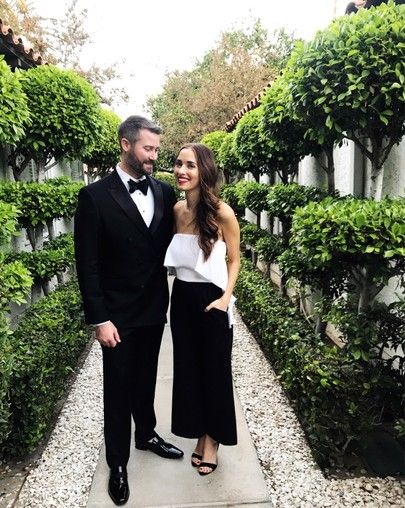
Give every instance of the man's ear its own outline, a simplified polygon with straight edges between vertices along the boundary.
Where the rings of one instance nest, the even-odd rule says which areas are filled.
[[[121,150],[125,152],[128,152],[131,146],[131,143],[126,138],[122,138],[120,144],[121,142]]]

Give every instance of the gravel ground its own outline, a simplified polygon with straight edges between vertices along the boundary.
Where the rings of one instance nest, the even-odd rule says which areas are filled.
[[[103,438],[102,431],[103,422],[102,405],[102,383],[101,350],[98,343],[94,343],[73,385],[67,400],[61,412],[54,430],[37,468],[33,469],[28,476],[19,496],[16,508],[77,508],[86,506],[87,499],[90,487],[99,456],[100,447]]]
[[[395,478],[348,477],[347,479],[326,479],[314,460],[298,421],[273,371],[256,342],[239,316],[237,316],[234,344],[234,358],[233,367],[235,384],[258,455],[275,508],[307,508],[340,507],[400,508],[405,506],[405,482]]]
[[[314,461],[302,430],[276,377],[256,342],[238,315],[234,337],[234,373],[235,383],[239,396],[275,508],[306,508],[341,507],[400,508],[405,506],[405,482],[392,478],[387,479],[363,477],[340,479],[329,479],[324,476]],[[96,342],[78,375],[39,464],[28,476],[18,500],[16,508],[74,508],[85,507],[102,440],[102,409],[101,352]]]

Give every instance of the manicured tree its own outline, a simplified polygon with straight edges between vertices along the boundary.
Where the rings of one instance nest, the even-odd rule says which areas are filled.
[[[161,172],[172,172],[173,170],[176,153],[168,149],[164,144],[160,146],[159,152],[159,156],[155,164],[155,170]]]
[[[224,169],[220,163],[219,156],[219,152],[223,141],[227,135],[226,131],[217,130],[219,131],[214,131],[206,134],[201,138],[201,143],[205,145],[212,150],[218,167],[222,170]],[[226,178],[225,180],[227,183],[228,181]]]
[[[0,250],[0,450],[3,443],[11,431],[10,418],[10,403],[8,395],[10,383],[10,378],[13,366],[14,344],[10,337],[10,331],[5,313],[9,311],[9,306],[12,301],[18,303],[23,303],[25,295],[31,285],[32,281],[28,271],[20,262],[16,261],[9,263],[5,262],[5,254]],[[14,205],[0,201],[0,247],[10,242],[10,237],[16,233],[16,219],[18,215],[18,210]]]
[[[0,182],[0,200],[13,204],[20,210],[18,221],[20,226],[27,229],[27,235],[33,250],[38,250],[42,248],[43,242],[43,228],[47,223],[51,240],[53,236],[49,225],[53,220],[59,218],[70,219],[73,215],[77,205],[77,195],[84,182],[73,182],[66,177],[55,179],[49,179],[45,183],[29,182],[9,182],[11,181]]]
[[[310,203],[304,207],[296,210],[293,218],[292,233],[290,244],[295,250],[297,257],[306,262],[311,270],[336,265],[344,268],[347,275],[355,285],[358,298],[357,310],[361,313],[375,305],[375,298],[392,277],[404,276],[405,264],[405,199],[395,199],[385,198],[380,201],[365,199],[348,198],[341,200],[332,200],[328,198],[319,203]]]
[[[235,186],[239,204],[242,205],[252,211],[256,216],[256,226],[259,228],[261,224],[260,215],[261,212],[267,209],[267,203],[270,187],[268,184],[251,181],[239,181]]]
[[[237,125],[235,132],[234,149],[239,161],[240,166],[244,169],[245,172],[250,172],[258,182],[260,175],[267,172],[268,154],[268,145],[262,128],[263,108],[264,107],[260,106],[248,112],[241,118]]]
[[[267,204],[266,209],[272,217],[277,217],[281,223],[282,229],[280,237],[280,250],[287,250],[291,234],[291,228],[294,212],[297,207],[301,207],[311,202],[321,201],[326,195],[325,191],[315,187],[299,185],[296,183],[288,183],[290,184],[279,183],[271,187],[267,195]],[[280,289],[285,295],[286,291],[285,282],[287,277],[282,272],[280,280]]]
[[[218,157],[219,151],[223,141],[227,134],[226,131],[219,130],[217,131],[209,132],[202,137],[201,143],[209,147],[212,151],[218,163]]]
[[[283,74],[273,84],[267,91],[262,99],[263,109],[263,127],[264,135],[269,147],[269,166],[278,173],[282,182],[286,184],[290,183],[296,174],[298,169],[298,164],[301,158],[310,151],[304,139],[304,128],[292,116],[290,112],[288,95],[286,93],[288,82],[288,77]]]
[[[26,167],[30,160],[34,160],[38,168],[40,181],[42,180],[47,166],[52,159],[59,160],[64,157],[69,158],[81,158],[97,141],[102,126],[99,101],[96,93],[89,83],[72,71],[62,70],[56,67],[44,65],[27,70],[22,78],[22,87],[27,97],[31,120],[30,124],[25,125],[25,135],[12,150],[10,157],[10,161],[16,180],[20,179],[21,173]]]
[[[375,199],[377,193],[377,182],[381,169],[393,146],[400,141],[404,133],[405,107],[405,30],[405,8],[390,2],[375,9],[361,10],[354,16],[344,16],[335,20],[327,29],[317,34],[315,38],[294,55],[292,64],[295,80],[291,90],[298,113],[314,121],[314,128],[307,131],[308,137],[318,140],[323,144],[333,131],[353,141],[371,162],[371,183],[368,194]]]
[[[234,210],[235,214],[239,219],[240,222],[244,214],[245,208],[244,206],[240,204],[238,196],[238,191],[237,186],[240,182],[236,183],[231,183],[222,185],[220,191],[220,195],[221,199],[225,201]]]
[[[292,145],[293,152],[298,153],[302,156],[311,155],[316,158],[318,163],[326,173],[329,193],[333,194],[335,190],[335,171],[333,151],[335,146],[343,138],[342,134],[325,126],[326,118],[321,116],[317,110],[316,104],[319,97],[314,92],[306,75],[302,60],[305,56],[306,46],[300,41],[289,60],[286,68],[277,82],[278,86],[275,95],[276,86],[273,90],[273,101],[270,93],[267,99],[269,106],[265,109],[268,129],[269,127],[270,135],[281,137],[281,142],[286,131],[288,133],[287,142]]]
[[[1,92],[0,97],[0,144],[15,144],[24,134],[24,125],[29,124],[29,115],[26,97],[22,90],[20,79],[20,72],[13,73],[4,60],[3,55],[0,55],[0,88]]]
[[[243,173],[242,166],[241,168],[240,162],[235,152],[235,131],[226,134],[219,149],[218,156],[218,162],[224,173],[225,182],[229,183],[232,177],[237,177]]]
[[[184,192],[180,190],[177,186],[176,181],[176,179],[173,172],[165,171],[155,171],[153,175],[154,178],[160,181],[162,181],[170,185],[173,189],[175,193],[177,201],[184,198]]]
[[[118,142],[118,128],[121,122],[120,117],[113,112],[105,109],[101,109],[102,126],[100,131],[99,140],[81,160],[88,165],[89,174],[92,178],[98,176],[103,177],[108,173],[110,169],[115,167],[120,156],[120,150]]]

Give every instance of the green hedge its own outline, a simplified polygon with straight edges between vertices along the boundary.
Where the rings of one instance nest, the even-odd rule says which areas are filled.
[[[89,339],[89,329],[85,326],[80,297],[76,281],[72,281],[59,287],[49,295],[30,307],[12,335],[12,349],[8,351],[13,363],[10,380],[8,398],[10,406],[9,433],[8,439],[0,443],[0,447],[5,454],[14,455],[33,450],[44,435],[55,410],[55,405],[66,388],[67,377],[75,368],[79,356]],[[2,439],[7,434],[1,434]]]
[[[232,183],[227,184],[222,184],[220,192],[220,198],[225,201],[228,205],[232,207],[237,217],[241,217],[245,214],[244,206],[239,203],[239,198],[237,189],[236,184]]]
[[[255,247],[258,241],[269,236],[269,232],[266,230],[256,226],[255,224],[249,223],[245,223],[240,226],[241,243],[253,247]]]
[[[26,293],[31,286],[32,280],[27,269],[20,262],[6,263],[4,261],[5,255],[2,251],[3,246],[10,242],[11,237],[16,234],[16,219],[19,212],[15,206],[0,201],[0,439],[7,437],[9,432],[10,404],[8,394],[11,371],[13,366],[12,354],[13,346],[10,336],[10,331],[5,312],[9,311],[10,302],[22,303]]]
[[[182,198],[182,193],[179,189],[176,184],[176,180],[174,175],[172,172],[164,171],[157,171],[153,176],[158,180],[159,180],[168,184],[174,189],[176,196],[177,200],[183,199]]]
[[[9,394],[10,378],[13,366],[13,349],[12,342],[9,335],[10,331],[4,314],[0,311],[0,448],[1,446],[1,442],[7,438],[10,432],[10,402],[8,394]]]
[[[244,260],[235,290],[239,309],[244,320],[256,337],[275,370],[294,407],[311,445],[315,458],[323,465],[332,463],[343,454],[349,442],[355,444],[364,434],[380,423],[382,415],[389,405],[392,411],[400,412],[401,386],[400,380],[395,372],[377,363],[373,366],[367,363],[354,360],[351,354],[324,343],[314,332],[311,327],[290,302],[281,296],[268,280],[248,262]]]
[[[61,177],[53,180],[51,179],[43,183],[33,182],[20,182],[0,181],[0,200],[15,205],[20,211],[18,218],[18,222],[22,227],[35,226],[39,224],[45,224],[54,219],[61,218],[71,218],[74,214],[77,204],[77,196],[80,189],[84,184],[83,182],[74,182],[65,177]]]
[[[21,262],[28,270],[36,283],[41,282],[45,280],[49,280],[58,273],[62,272],[74,263],[74,249],[73,236],[70,232],[60,235],[54,239],[45,243],[43,249],[35,251],[25,251],[8,254],[6,258],[8,262],[15,261]]]

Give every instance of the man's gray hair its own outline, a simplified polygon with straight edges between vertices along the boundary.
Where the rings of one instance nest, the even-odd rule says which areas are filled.
[[[136,115],[132,115],[125,120],[121,123],[118,129],[118,139],[121,148],[121,141],[124,137],[132,144],[138,140],[138,134],[141,129],[145,129],[159,135],[162,133],[162,129],[156,124],[150,120],[144,117]]]

